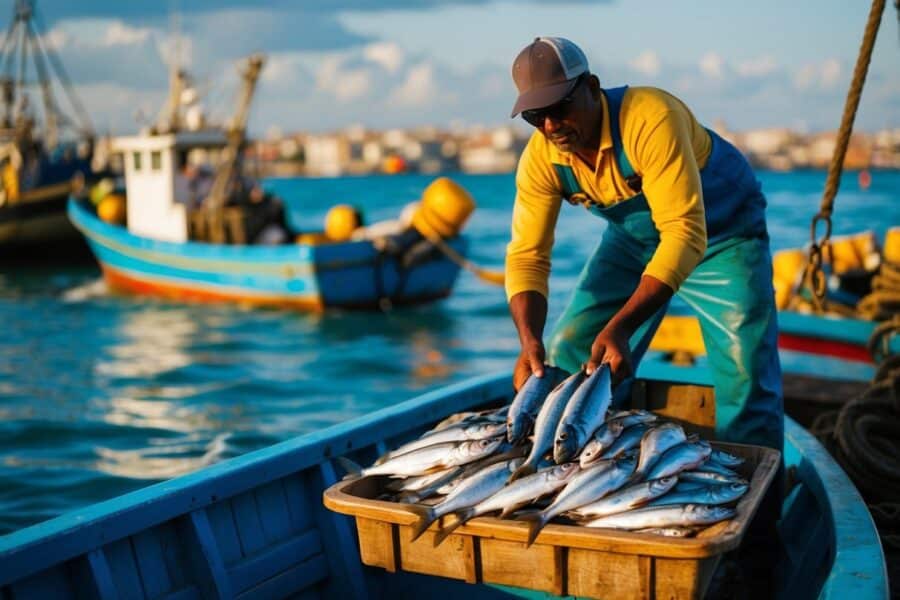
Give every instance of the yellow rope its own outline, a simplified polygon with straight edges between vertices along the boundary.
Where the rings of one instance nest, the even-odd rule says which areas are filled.
[[[822,261],[830,255],[829,240],[831,233],[831,218],[834,201],[839,185],[844,161],[861,95],[881,19],[885,5],[885,0],[873,0],[847,98],[819,212],[814,217],[811,224],[811,243],[808,263],[804,277],[804,283],[812,293],[813,301],[817,312],[824,312],[825,308],[826,278],[822,270]],[[817,240],[818,227],[820,222],[825,224],[825,234]]]

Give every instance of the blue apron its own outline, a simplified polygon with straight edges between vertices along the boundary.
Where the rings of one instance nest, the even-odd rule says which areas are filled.
[[[693,309],[699,320],[716,391],[716,434],[720,440],[766,445],[781,450],[783,443],[783,407],[780,365],[777,350],[777,315],[774,302],[771,259],[765,222],[765,198],[747,160],[729,143],[710,130],[713,149],[701,174],[708,243],[704,257],[676,294]],[[626,87],[604,90],[608,101],[611,134],[617,166],[629,185],[639,193],[607,208],[588,201],[589,211],[607,220],[608,227],[594,253],[585,266],[569,302],[552,333],[548,347],[549,363],[573,372],[588,360],[593,339],[633,293],[660,240],[637,176],[626,156],[621,139],[619,115]],[[666,306],[637,330],[630,342],[635,371],[665,313]],[[566,198],[585,197],[569,165],[555,165]],[[616,402],[626,403],[630,386],[627,382],[616,389]]]

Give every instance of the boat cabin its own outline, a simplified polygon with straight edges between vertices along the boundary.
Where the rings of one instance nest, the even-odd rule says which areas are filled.
[[[174,242],[186,242],[189,237],[189,200],[185,195],[186,186],[180,184],[180,179],[184,177],[182,171],[192,154],[219,154],[227,144],[226,132],[219,130],[188,131],[159,135],[142,135],[116,138],[113,142],[113,151],[122,154],[124,167],[127,197],[127,226],[130,233],[146,238]]]

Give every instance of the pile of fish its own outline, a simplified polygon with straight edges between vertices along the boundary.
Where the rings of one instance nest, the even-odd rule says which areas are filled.
[[[406,503],[419,517],[412,539],[416,539],[434,522],[448,514],[456,517],[439,531],[434,542],[439,545],[452,531],[474,517],[495,513],[529,522],[529,546],[544,526],[552,520],[598,528],[612,528],[686,538],[705,526],[734,517],[733,505],[747,492],[749,485],[734,469],[744,460],[712,447],[695,435],[686,435],[681,426],[643,410],[613,411],[610,372],[605,365],[588,376],[582,371],[570,376],[555,367],[546,367],[544,377],[530,376],[510,405],[494,410],[453,414],[417,439],[382,456],[372,466],[362,469],[345,459],[338,459],[353,475],[390,477],[383,498]]]

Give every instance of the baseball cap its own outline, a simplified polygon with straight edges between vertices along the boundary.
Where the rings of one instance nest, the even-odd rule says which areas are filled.
[[[518,89],[519,94],[510,116],[514,117],[520,112],[549,106],[561,100],[571,92],[579,76],[588,72],[588,61],[582,50],[574,43],[564,38],[556,37],[538,37],[518,54],[512,66],[512,77]]]

